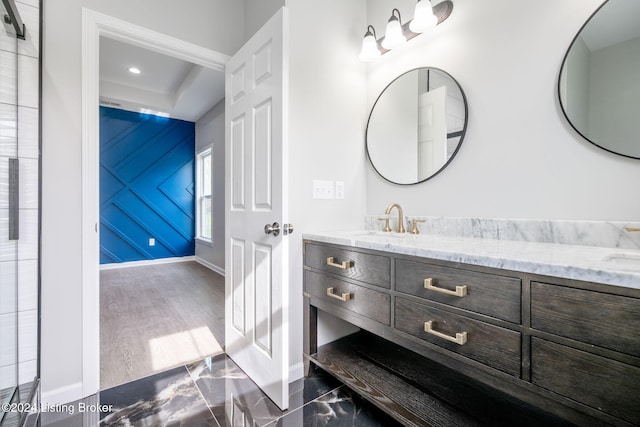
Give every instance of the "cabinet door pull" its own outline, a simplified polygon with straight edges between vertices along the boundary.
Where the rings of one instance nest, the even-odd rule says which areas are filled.
[[[353,267],[354,263],[353,261],[344,261],[340,264],[336,263],[334,257],[328,257],[327,260],[327,265],[338,268],[343,269],[347,269]]]
[[[338,295],[334,293],[334,289],[333,287],[329,287],[326,291],[327,295],[333,298],[337,299],[341,301],[348,301],[352,298],[350,293],[342,293],[342,295]]]
[[[424,323],[424,331],[427,333],[435,336],[455,343],[459,345],[464,345],[467,341],[467,332],[459,332],[455,334],[455,337],[449,336],[433,329],[433,323],[435,322],[431,320]]]
[[[460,286],[456,286],[456,290],[454,291],[442,288],[437,287],[433,285],[433,278],[428,278],[424,280],[424,288],[430,290],[445,294],[459,297],[463,297],[467,295],[467,285]]]

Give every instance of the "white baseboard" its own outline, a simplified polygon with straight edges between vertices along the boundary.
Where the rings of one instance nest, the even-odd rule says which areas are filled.
[[[224,277],[225,276],[225,272],[224,268],[221,268],[210,262],[202,258],[195,256],[195,261],[202,265],[219,274]]]
[[[82,382],[72,384],[48,391],[43,391],[41,395],[42,406],[51,406],[60,405],[73,402],[83,398],[83,386]]]
[[[193,256],[187,256],[183,257],[178,257],[166,258],[151,260],[134,261],[128,262],[118,263],[104,264],[100,265],[100,270],[116,269],[121,268],[133,267],[154,265],[181,262],[195,261],[197,257]]]
[[[299,379],[303,377],[304,375],[304,362],[300,362],[296,364],[289,367],[289,381],[290,383]]]

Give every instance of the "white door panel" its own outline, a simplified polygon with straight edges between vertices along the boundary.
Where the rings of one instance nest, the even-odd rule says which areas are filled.
[[[226,352],[282,410],[288,407],[288,285],[287,276],[288,244],[286,234],[265,234],[265,225],[288,222],[286,206],[287,182],[283,178],[286,165],[286,110],[287,62],[286,58],[287,8],[282,8],[267,24],[252,37],[228,63],[226,81],[226,163],[227,167],[226,222]]]
[[[446,85],[429,91],[419,95],[419,104],[418,109],[419,113],[418,124],[418,151],[417,155],[418,163],[418,179],[423,180],[429,177],[439,170],[446,161],[447,151],[447,133],[445,107],[446,93]]]
[[[244,254],[244,242],[232,239],[231,244],[231,261],[230,263],[233,267],[232,275],[233,279],[231,293],[232,310],[231,323],[238,333],[244,336],[245,332],[245,318],[244,314],[245,300],[245,293]]]

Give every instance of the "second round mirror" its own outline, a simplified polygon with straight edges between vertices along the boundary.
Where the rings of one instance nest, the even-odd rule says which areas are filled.
[[[638,135],[640,111],[640,22],[640,0],[608,0],[594,13],[579,31],[568,50],[562,65],[558,84],[560,103],[565,116],[574,129],[586,139],[598,147],[623,156],[640,159],[640,139]]]

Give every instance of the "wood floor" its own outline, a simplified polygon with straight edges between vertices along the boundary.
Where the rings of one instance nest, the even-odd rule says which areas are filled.
[[[103,270],[100,274],[100,310],[101,382],[100,386],[102,390],[210,356],[223,352],[224,338],[224,277],[195,262],[191,261],[156,265]]]

